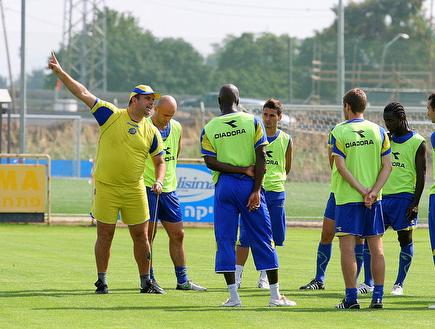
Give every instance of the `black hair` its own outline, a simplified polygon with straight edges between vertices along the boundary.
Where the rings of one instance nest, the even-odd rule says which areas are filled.
[[[384,114],[387,113],[391,113],[396,117],[399,119],[400,123],[402,129],[406,130],[410,130],[406,115],[405,110],[402,104],[398,102],[392,102],[387,105],[384,109]]]
[[[430,105],[431,109],[435,109],[435,93],[430,93],[432,94],[428,97],[428,101],[430,101]]]

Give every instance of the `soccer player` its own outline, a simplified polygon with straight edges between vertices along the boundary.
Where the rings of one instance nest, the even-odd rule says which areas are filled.
[[[176,171],[177,161],[181,146],[182,128],[181,124],[172,118],[176,112],[177,108],[176,100],[172,96],[166,95],[160,98],[151,117],[147,118],[150,124],[154,125],[159,131],[163,140],[165,153],[164,158],[166,165],[166,172],[164,181],[162,183],[162,192],[159,196],[151,189],[155,181],[155,173],[152,163],[152,159],[148,158],[146,161],[144,180],[146,188],[150,213],[150,223],[148,227],[148,234],[151,244],[157,232],[155,220],[160,220],[169,238],[169,252],[174,265],[177,281],[176,290],[185,290],[206,291],[206,288],[200,286],[192,282],[188,279],[183,241],[184,237],[184,232],[179,200],[176,190],[177,184]],[[158,285],[155,279],[152,266],[150,272],[151,279]],[[157,206],[157,215],[155,212]]]
[[[397,277],[391,292],[392,295],[403,295],[403,284],[412,261],[413,255],[413,244],[412,233],[417,223],[419,202],[424,188],[426,168],[426,150],[425,141],[423,137],[409,128],[404,107],[399,102],[393,102],[384,107],[384,118],[385,124],[391,136],[392,172],[382,190],[382,207],[384,219],[384,224],[386,229],[391,226],[397,233],[401,250],[399,256],[399,265]],[[365,274],[366,278],[371,275],[370,264],[369,259],[365,259]]]
[[[429,217],[428,221],[429,227],[429,232],[432,252],[434,265],[435,265],[435,182],[431,188],[430,192],[429,205]],[[435,123],[435,93],[433,93],[428,97],[427,106],[427,114],[432,123]],[[435,180],[435,132],[433,132],[431,136],[432,153],[433,165],[433,176]],[[435,304],[428,307],[431,309],[435,309]]]
[[[346,290],[345,299],[335,307],[339,309],[360,309],[357,297],[356,279],[357,267],[354,250],[357,238],[366,238],[371,251],[373,276],[375,284],[370,308],[383,308],[382,300],[385,271],[385,262],[383,253],[382,238],[384,228],[380,198],[380,192],[388,177],[392,168],[390,156],[391,151],[388,137],[386,131],[381,127],[365,119],[363,115],[367,102],[367,97],[363,90],[355,88],[347,92],[343,98],[343,110],[348,121],[335,127],[332,132],[332,149],[335,164],[340,175],[335,189],[336,209],[336,234],[339,238],[341,257],[341,264]]]
[[[322,226],[321,239],[318,245],[316,263],[316,274],[314,279],[299,288],[301,290],[321,290],[325,289],[325,280],[326,270],[330,260],[332,252],[332,242],[335,235],[335,208],[336,206],[334,192],[336,184],[339,174],[334,163],[331,140],[332,134],[330,133],[328,137],[328,158],[331,171],[331,192],[327,201],[324,213],[324,217]],[[363,262],[363,244],[359,241],[355,246],[355,254],[357,265],[357,274],[360,270]]]
[[[119,212],[124,223],[128,225],[134,246],[134,256],[139,270],[141,286],[140,293],[163,293],[150,279],[149,270],[150,247],[147,235],[149,214],[145,188],[143,180],[143,173],[145,169],[145,159],[151,156],[156,179],[152,187],[155,193],[161,193],[165,170],[165,163],[163,159],[163,144],[160,134],[156,128],[147,122],[145,118],[150,112],[153,106],[155,98],[159,98],[159,94],[154,92],[148,85],[137,85],[131,92],[127,109],[120,109],[110,103],[97,98],[80,83],[63,70],[53,52],[48,65],[68,90],[90,108],[92,113],[100,127],[100,134],[98,143],[94,174],[95,185],[92,215],[97,221],[97,239],[95,245],[95,254],[98,278],[95,284],[97,294],[108,294],[107,273],[111,245]]]
[[[233,307],[242,306],[235,281],[236,245],[239,215],[246,230],[246,237],[252,252],[257,270],[266,270],[270,286],[270,297],[269,306],[295,306],[295,302],[289,300],[279,292],[278,273],[278,257],[273,242],[270,219],[261,185],[265,170],[265,147],[267,140],[262,123],[252,115],[238,111],[239,93],[237,87],[231,84],[226,84],[220,89],[218,101],[222,115],[214,118],[206,124],[201,133],[201,152],[207,167],[213,171],[213,181],[215,185],[214,208],[214,229],[217,246],[215,268],[216,273],[223,273],[230,295],[227,301],[223,303],[223,307]]]
[[[335,235],[335,203],[334,188],[338,173],[335,166],[332,154],[331,143],[331,133],[328,139],[328,157],[331,170],[331,191],[325,209],[321,235],[321,239],[318,245],[316,263],[316,273],[315,278],[305,285],[301,286],[299,290],[323,290],[325,287],[325,277],[326,271],[332,252],[332,242]]]
[[[286,223],[285,218],[285,189],[284,185],[287,176],[291,168],[293,146],[291,136],[278,128],[278,123],[281,119],[282,115],[282,103],[278,100],[271,98],[266,101],[263,107],[262,115],[263,123],[266,129],[267,139],[269,144],[266,147],[266,171],[263,184],[265,192],[265,197],[267,206],[270,216],[272,230],[273,240],[276,246],[283,246],[285,238]],[[236,250],[236,283],[240,289],[243,267],[246,262],[249,252],[249,246],[246,241],[246,232],[241,223],[240,232],[239,243]],[[269,284],[267,278],[266,271],[262,270],[260,274],[259,280],[257,284],[258,288],[269,289]]]

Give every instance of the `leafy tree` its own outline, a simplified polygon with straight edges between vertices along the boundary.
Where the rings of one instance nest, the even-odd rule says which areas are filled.
[[[43,89],[46,75],[44,71],[44,69],[35,69],[29,74],[27,74],[27,88],[30,89]]]
[[[135,85],[143,83],[149,84],[160,91],[178,94],[199,94],[206,91],[205,87],[208,78],[209,70],[200,54],[188,43],[181,39],[174,39],[170,38],[158,39],[150,32],[142,29],[139,24],[137,18],[128,13],[121,13],[107,8],[107,88],[111,91],[128,91]],[[52,74],[46,79],[46,86],[54,87],[54,78]],[[58,55],[61,62],[66,53],[66,49],[61,48]],[[73,59],[77,63],[83,59],[78,57]],[[73,37],[80,38],[80,34]]]
[[[210,90],[216,90],[224,83],[230,82],[235,84],[240,88],[241,96],[246,97],[265,98],[274,97],[283,99],[287,99],[288,91],[288,72],[289,54],[288,49],[289,37],[285,35],[278,36],[268,33],[257,36],[251,33],[244,33],[239,37],[229,36],[224,40],[223,45],[216,47],[216,52],[208,61],[216,63],[210,80]]]
[[[390,74],[393,69],[397,71],[426,71],[428,66],[431,37],[430,27],[424,16],[424,12],[422,8],[423,0],[367,0],[361,3],[351,2],[346,6],[344,19],[345,41],[345,52],[346,70],[359,69],[369,70],[373,72],[372,80],[376,80],[377,74],[381,68],[382,54],[385,45],[399,33],[405,33],[410,36],[410,40],[399,40],[391,45],[386,52],[384,70],[386,75]],[[321,60],[322,66],[332,70],[336,70],[337,46],[337,19],[331,26],[318,33],[313,37],[303,40],[296,66],[312,67],[313,54],[317,52],[317,59]],[[322,98],[328,98],[334,100],[336,93],[336,82],[322,83],[321,94]],[[311,90],[312,80],[307,74],[300,81],[302,87],[300,91]],[[363,86],[374,87],[379,85],[381,81],[371,81],[367,80]],[[417,80],[411,81],[406,87],[411,88],[420,87]],[[382,87],[395,87],[395,83],[382,83]],[[353,87],[352,83],[346,82],[346,89]],[[332,9],[337,13],[337,8]]]

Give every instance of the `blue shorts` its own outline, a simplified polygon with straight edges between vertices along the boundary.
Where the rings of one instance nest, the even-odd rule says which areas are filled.
[[[382,235],[385,231],[383,219],[381,201],[378,201],[373,204],[371,210],[365,207],[364,203],[350,203],[336,206],[336,236],[353,235],[361,237],[366,237]]]
[[[429,212],[428,217],[429,231],[431,246],[434,257],[435,255],[435,194],[430,194],[429,201]]]
[[[409,206],[413,200],[413,194],[407,193],[399,193],[401,194],[389,195],[383,196],[382,201],[382,208],[384,220],[385,228],[387,228],[390,226],[396,231],[406,230],[410,230],[414,229],[416,225],[418,220],[418,215],[410,222],[408,221],[407,216],[407,210]]]
[[[161,221],[176,223],[182,221],[182,215],[178,196],[175,191],[173,192],[164,192],[160,194],[157,209],[157,217],[155,216],[157,196],[150,187],[146,187],[149,207],[150,217],[150,222],[154,222],[155,218]]]
[[[271,221],[272,232],[273,240],[276,246],[282,246],[284,245],[286,230],[285,205],[285,192],[279,192],[265,191],[265,198]],[[239,245],[243,247],[249,247],[248,243],[247,245],[246,231],[243,226],[243,222],[241,220],[240,225]]]
[[[235,271],[236,256],[235,248],[236,244],[239,219],[245,231],[244,235],[246,240],[246,243],[251,249],[255,265],[257,270],[263,270],[276,269],[279,267],[277,254],[273,243],[271,224],[263,189],[261,192],[261,198],[260,209],[253,211],[249,211],[247,207],[248,199],[252,191],[254,184],[254,180],[246,175],[235,175],[222,173],[219,178],[215,188],[214,209],[214,228],[217,247],[215,269],[216,272],[231,272]]]
[[[335,208],[336,206],[334,193],[331,192],[325,208],[324,214],[324,218],[330,219],[331,220],[335,220]]]

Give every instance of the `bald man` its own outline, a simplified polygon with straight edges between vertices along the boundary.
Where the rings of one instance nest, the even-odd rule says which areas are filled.
[[[147,163],[144,175],[144,179],[147,192],[150,214],[150,224],[148,227],[148,236],[152,243],[157,232],[156,227],[156,221],[160,220],[169,237],[169,250],[170,256],[174,265],[177,281],[176,290],[183,290],[206,291],[207,289],[196,284],[188,279],[183,241],[184,237],[184,232],[179,200],[176,190],[177,185],[176,170],[177,161],[181,146],[182,128],[179,122],[171,118],[176,114],[177,106],[176,100],[172,96],[166,95],[161,97],[155,108],[153,115],[146,119],[158,129],[163,140],[165,153],[164,158],[166,165],[166,172],[164,181],[156,180],[155,171],[150,162],[152,160],[147,158]],[[163,191],[157,200],[157,194],[152,190],[152,186],[157,183],[161,185]],[[151,267],[150,274],[152,282],[158,286],[154,273],[153,267]]]
[[[222,115],[214,118],[206,124],[201,134],[201,152],[207,167],[213,171],[213,181],[215,185],[214,212],[214,229],[217,246],[215,268],[216,273],[223,273],[230,296],[222,305],[226,307],[235,307],[242,306],[235,279],[236,251],[236,244],[239,218],[245,230],[246,240],[246,246],[250,246],[257,270],[262,270],[266,271],[270,286],[270,295],[269,306],[296,306],[295,302],[289,300],[279,292],[278,275],[278,258],[274,246],[270,218],[265,199],[264,191],[261,187],[265,171],[265,147],[268,143],[265,129],[260,120],[250,114],[238,111],[239,93],[237,87],[231,84],[226,84],[220,90],[218,101]]]

